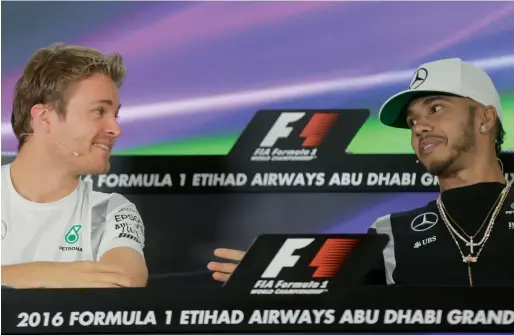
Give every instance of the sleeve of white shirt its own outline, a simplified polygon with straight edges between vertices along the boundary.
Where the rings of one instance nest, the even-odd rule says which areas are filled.
[[[143,251],[145,241],[144,230],[144,225],[140,215],[135,205],[122,195],[114,193],[111,198],[107,207],[105,227],[101,238],[97,256],[97,261],[103,256],[105,252],[117,247],[128,247],[136,250],[144,257]]]

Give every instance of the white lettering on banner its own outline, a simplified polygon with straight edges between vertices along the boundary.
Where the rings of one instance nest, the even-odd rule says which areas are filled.
[[[120,188],[143,187],[173,187],[172,179],[170,174],[166,174],[162,175],[158,174],[110,174],[106,175],[104,174],[98,176],[97,187]]]
[[[331,309],[325,310],[299,310],[254,310],[249,319],[248,324],[323,324],[332,324],[335,320],[335,310]]]
[[[247,182],[248,176],[244,173],[236,173],[238,174],[230,173],[194,173],[192,179],[192,187],[203,187],[207,186],[212,187],[223,187],[244,186]]]
[[[385,324],[440,324],[442,320],[442,310],[385,310],[383,322]]]
[[[378,323],[380,316],[380,310],[366,310],[358,309],[356,310],[345,310],[342,314],[338,324],[374,324]]]
[[[369,173],[367,180],[367,186],[414,186],[416,182],[416,173],[391,173]]]
[[[447,322],[452,325],[490,325],[494,324],[499,325],[506,325],[514,323],[514,310],[480,310],[476,311],[472,310],[451,310],[447,315]]]
[[[295,324],[344,324],[427,325],[445,324],[454,325],[514,325],[514,310],[480,310],[454,309],[447,312],[439,309],[387,309],[382,311],[377,309],[345,309],[337,311],[333,309],[267,309],[244,311],[238,309],[198,310],[181,310],[178,318],[174,318],[174,314],[172,310],[159,311],[164,318],[158,318],[166,325],[170,325],[174,322],[181,325],[199,325],[246,324],[278,325]],[[140,311],[118,310],[120,311],[72,311],[68,313],[60,312],[53,313],[45,312],[22,312],[17,315],[17,328],[33,328],[70,326],[81,327],[104,326],[136,326],[157,325],[156,313],[152,311]]]
[[[324,176],[325,178],[325,173],[256,173],[253,178],[250,185],[253,186],[261,186],[265,187],[278,186],[323,186],[325,181]]]
[[[259,148],[254,151],[254,154],[251,158],[252,161],[309,161],[313,160],[317,158],[317,148],[311,149],[293,149],[287,150],[275,148],[273,149],[265,149]]]
[[[438,178],[437,176],[434,176],[429,173],[424,173],[421,177],[421,183],[422,185],[427,187],[430,186],[435,186],[439,185]]]
[[[213,325],[222,324],[239,324],[243,322],[244,318],[244,312],[240,310],[185,310],[180,312],[180,319],[179,323],[182,325],[196,325],[215,324]]]
[[[84,326],[122,326],[145,325],[157,325],[155,314],[153,311],[144,312],[140,311],[106,311],[108,312],[98,311],[93,312],[89,311],[84,312],[71,312],[70,315],[69,326],[73,326],[77,325]]]
[[[20,319],[16,327],[19,328],[33,327],[31,328],[40,327],[60,327],[65,323],[63,315],[62,317],[63,312],[58,312],[54,314],[47,312],[40,313],[36,312],[29,313],[23,312],[18,314],[18,319]]]
[[[362,182],[363,178],[363,173],[334,173],[330,179],[328,186],[360,186]]]
[[[320,294],[326,292],[328,285],[329,281],[327,280],[320,282],[313,281],[305,282],[290,282],[282,280],[274,281],[276,280],[258,280],[254,285],[252,290],[249,294],[256,295],[283,294],[281,295],[289,294],[293,295],[300,294]]]

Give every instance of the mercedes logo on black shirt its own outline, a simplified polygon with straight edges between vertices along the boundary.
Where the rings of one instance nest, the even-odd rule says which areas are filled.
[[[421,214],[414,218],[414,219],[411,223],[411,229],[414,231],[420,232],[425,231],[431,228],[437,224],[438,220],[439,219],[437,214],[432,212],[426,212],[428,213]]]
[[[417,70],[413,78],[409,87],[411,89],[415,89],[425,82],[428,76],[428,72],[425,68],[421,68]]]

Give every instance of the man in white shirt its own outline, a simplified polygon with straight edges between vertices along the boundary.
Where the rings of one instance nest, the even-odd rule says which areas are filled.
[[[148,273],[144,256],[144,225],[134,204],[119,194],[108,194],[93,191],[91,184],[80,179],[81,175],[106,173],[109,169],[109,158],[116,139],[121,133],[117,118],[121,106],[118,91],[125,76],[125,68],[120,54],[104,55],[94,49],[57,44],[38,50],[31,58],[16,86],[11,120],[14,133],[19,141],[19,153],[13,163],[2,167],[2,284],[16,288],[113,287],[138,287],[146,285]]]

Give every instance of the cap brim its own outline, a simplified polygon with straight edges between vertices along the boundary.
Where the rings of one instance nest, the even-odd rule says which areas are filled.
[[[409,127],[406,121],[406,112],[408,106],[414,99],[432,95],[442,95],[440,94],[456,96],[454,92],[427,90],[406,90],[395,95],[388,99],[383,105],[379,114],[379,119],[384,125],[397,128],[403,128],[408,129]]]

